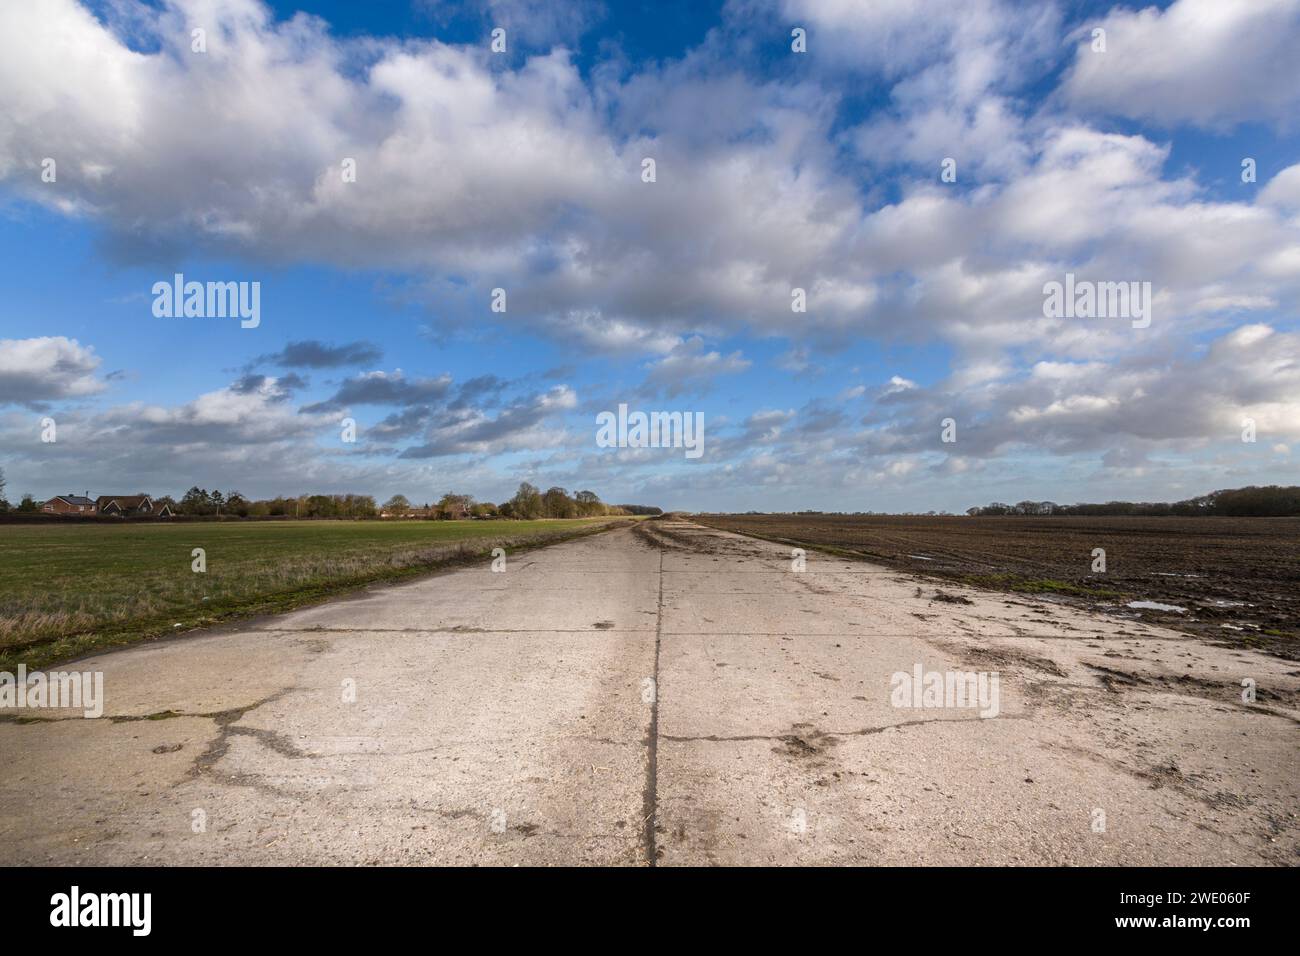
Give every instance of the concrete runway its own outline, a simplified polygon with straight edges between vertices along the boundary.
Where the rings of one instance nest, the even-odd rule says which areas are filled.
[[[93,657],[58,669],[103,671],[107,707],[98,721],[59,711],[10,712],[0,723],[0,862],[11,864],[1015,864],[1297,865],[1300,795],[1300,670],[1295,663],[1041,600],[969,590],[810,552],[805,572],[792,571],[791,549],[673,520],[610,532],[510,557],[504,574],[484,566],[374,590],[293,613]],[[899,706],[892,675],[916,669],[998,674],[998,715],[984,719],[976,707]],[[1257,682],[1257,702],[1242,702],[1242,678]]]

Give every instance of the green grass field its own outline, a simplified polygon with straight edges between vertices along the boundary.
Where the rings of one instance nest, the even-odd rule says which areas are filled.
[[[412,577],[457,562],[488,557],[493,546],[525,547],[587,533],[616,519],[597,518],[559,521],[303,521],[0,525],[0,670],[13,670],[21,661],[31,669],[103,648],[243,616],[287,610],[363,584]],[[207,573],[192,571],[192,550],[205,549]]]

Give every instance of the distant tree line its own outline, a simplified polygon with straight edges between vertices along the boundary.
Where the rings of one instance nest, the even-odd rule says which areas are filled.
[[[472,495],[447,492],[435,502],[415,503],[404,494],[395,494],[380,506],[372,496],[351,494],[284,496],[261,500],[250,500],[237,491],[221,492],[192,487],[177,502],[168,497],[154,499],[158,503],[169,503],[176,514],[198,516],[342,518],[396,517],[447,520],[506,518],[576,518],[631,514],[659,514],[662,509],[637,505],[607,505],[593,492],[585,490],[570,494],[565,488],[553,487],[543,492],[526,481],[511,499],[499,505],[486,501],[478,501]]]
[[[659,515],[663,509],[642,505],[612,505],[602,502],[597,494],[586,489],[571,494],[564,488],[556,486],[543,491],[525,481],[512,498],[498,505],[488,501],[478,501],[471,495],[448,492],[435,501],[416,505],[406,495],[395,494],[380,506],[371,495],[349,494],[309,494],[253,500],[236,490],[214,490],[193,486],[177,499],[167,495],[150,497],[156,509],[167,504],[175,515],[195,517],[234,517],[361,518],[396,517],[453,520],[472,518],[495,519],[579,518],[627,515]],[[40,505],[32,495],[25,494],[16,509],[5,497],[5,475],[0,468],[0,512],[38,513]]]
[[[662,513],[661,509],[635,505],[613,505],[602,502],[597,494],[588,490],[577,491],[572,494],[562,487],[554,486],[543,492],[531,483],[523,482],[511,499],[496,506],[497,516],[504,518],[527,519],[550,518],[576,518],[636,514],[651,514]]]
[[[1053,515],[1096,516],[1300,516],[1300,486],[1280,486],[1272,485],[1220,490],[1198,497],[1175,502],[1135,502],[1117,501],[1063,505],[1048,501],[1023,501],[1013,505],[995,502],[985,506],[969,508],[966,513],[973,516],[996,516],[1000,515],[1031,516]]]
[[[153,498],[155,505],[169,504],[175,514],[190,516],[281,517],[372,517],[378,514],[373,496],[350,494],[283,496],[260,500],[248,498],[236,490],[210,492],[196,486],[191,488],[177,501],[168,496]]]
[[[664,514],[660,507],[630,504],[620,504],[622,505],[613,506],[630,515],[641,515],[656,516]]]

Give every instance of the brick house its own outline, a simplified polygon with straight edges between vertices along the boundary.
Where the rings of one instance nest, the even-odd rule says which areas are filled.
[[[43,503],[41,510],[48,513],[82,515],[92,515],[98,512],[97,503],[85,496],[78,496],[70,494],[54,497]]]
[[[171,517],[172,513],[170,507],[165,504],[156,507],[148,495],[117,496],[100,496],[95,503],[98,513],[105,515]]]

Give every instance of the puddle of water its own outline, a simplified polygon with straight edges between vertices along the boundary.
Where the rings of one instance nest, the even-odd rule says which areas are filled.
[[[1119,605],[1108,603],[1099,603],[1095,607],[1115,617],[1126,620],[1140,620],[1141,615],[1134,613],[1126,613]]]
[[[936,559],[930,557],[919,555],[908,555],[910,558],[928,561],[932,561]]]
[[[1178,606],[1151,601],[1134,601],[1128,602],[1127,607],[1135,609],[1147,610],[1166,611],[1181,613],[1186,613],[1186,608]]]
[[[1201,575],[1177,573],[1164,572],[1154,572],[1158,576],[1165,576],[1187,578],[1199,578]]]

